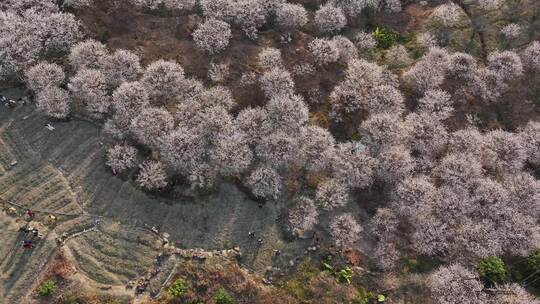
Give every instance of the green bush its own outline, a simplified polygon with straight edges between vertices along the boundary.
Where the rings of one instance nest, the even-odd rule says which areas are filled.
[[[38,287],[37,292],[39,296],[44,297],[51,295],[57,288],[57,287],[54,281],[50,280],[48,280],[44,282]]]
[[[506,269],[504,261],[498,257],[489,257],[482,260],[479,264],[477,268],[479,274],[481,278],[489,282],[494,283],[502,282],[506,277]]]
[[[537,250],[529,255],[527,258],[527,264],[528,268],[531,273],[538,272],[540,272],[540,250]]]
[[[169,287],[168,292],[172,297],[178,298],[183,296],[187,293],[189,289],[189,285],[185,280],[180,278],[181,279],[178,279]]]
[[[354,274],[352,270],[348,267],[346,267],[335,273],[336,281],[339,283],[344,283],[351,284],[352,278]]]
[[[396,43],[399,37],[399,34],[395,31],[391,29],[387,28],[382,28],[378,27],[374,30],[372,34],[375,39],[377,42],[378,47],[385,49],[389,48]]]
[[[233,298],[225,289],[221,288],[215,293],[214,299],[216,304],[234,304],[235,302]]]
[[[357,290],[357,294],[355,298],[352,300],[352,304],[367,304],[372,303],[372,300],[375,299],[375,296],[373,292],[369,291],[368,291],[362,287],[359,287]]]

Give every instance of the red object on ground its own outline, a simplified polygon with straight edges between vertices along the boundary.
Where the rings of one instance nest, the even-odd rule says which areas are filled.
[[[28,215],[30,217],[34,217],[34,212],[29,209],[26,211],[26,215]]]
[[[33,246],[32,242],[26,241],[23,242],[23,247],[27,249],[32,249],[33,247]]]

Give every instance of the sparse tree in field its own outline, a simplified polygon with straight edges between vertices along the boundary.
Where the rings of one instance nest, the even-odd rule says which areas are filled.
[[[117,144],[107,150],[107,159],[106,163],[110,168],[116,172],[121,172],[135,167],[137,158],[137,150],[133,147],[129,145],[123,144]]]
[[[437,119],[442,121],[446,119],[452,115],[454,110],[452,103],[450,94],[444,91],[440,90],[431,90],[425,92],[424,96],[418,101],[418,112],[428,114]]]
[[[333,37],[331,41],[333,42],[334,46],[338,49],[339,53],[339,57],[342,62],[347,63],[351,60],[353,59],[357,59],[358,57],[358,52],[356,47],[352,41],[345,37],[340,35],[338,35]]]
[[[494,52],[488,55],[488,63],[487,68],[495,74],[499,78],[505,81],[511,80],[522,75],[523,71],[523,66],[520,58],[515,52],[509,51],[504,51],[500,52]]]
[[[340,59],[340,50],[333,41],[328,39],[322,38],[317,38],[309,43],[308,47],[313,57],[315,62],[319,65],[325,65],[336,62]]]
[[[522,139],[524,143],[527,156],[527,161],[536,166],[540,166],[540,122],[529,121],[523,129],[520,134]]]
[[[64,82],[65,76],[64,72],[61,66],[53,63],[40,62],[25,72],[26,82],[29,88],[36,94],[48,87],[55,87],[59,86]]]
[[[258,66],[265,70],[271,70],[275,68],[282,67],[283,67],[283,64],[280,50],[272,47],[267,47],[261,50],[261,51],[258,55]]]
[[[501,29],[501,33],[507,40],[511,40],[515,39],[521,35],[522,31],[522,27],[518,24],[514,23],[511,23],[505,26]]]
[[[139,186],[145,189],[150,191],[154,190],[161,189],[167,186],[167,176],[163,165],[161,162],[152,160],[147,160],[140,165],[140,170],[137,176],[136,181]]]
[[[194,42],[197,47],[202,50],[207,52],[212,55],[220,52],[227,48],[232,35],[230,27],[228,23],[215,19],[209,19],[198,26],[198,28],[194,31],[193,36]]]
[[[112,105],[117,117],[117,122],[124,124],[126,128],[132,119],[138,115],[142,109],[149,106],[148,90],[139,82],[125,82],[118,87],[114,92],[112,96]]]
[[[399,116],[390,114],[378,114],[369,117],[368,119],[363,122],[359,128],[359,132],[362,142],[368,146],[375,153],[382,151],[387,147],[403,144],[407,144],[411,131]]]
[[[142,71],[139,58],[137,55],[129,51],[123,50],[118,50],[109,56],[105,57],[102,61],[102,69],[108,83],[111,87],[118,87],[121,83],[129,81],[136,81],[139,77]]]
[[[260,81],[261,88],[267,97],[271,97],[279,95],[292,95],[294,92],[294,82],[289,72],[282,68],[277,67],[273,69],[266,72],[261,76]]]
[[[276,7],[276,22],[279,27],[286,31],[294,31],[301,28],[308,23],[308,15],[306,10],[303,6],[299,4],[284,3],[280,4]]]
[[[377,157],[378,163],[376,171],[376,176],[381,180],[391,184],[394,184],[407,177],[411,174],[415,167],[415,160],[411,156],[409,151],[403,146],[393,146],[383,150]]]
[[[314,203],[310,198],[302,196],[294,200],[294,206],[287,211],[286,225],[288,230],[293,236],[301,238],[306,238],[312,236],[308,234],[313,230],[313,229],[318,222],[318,216],[319,214],[316,207]]]
[[[527,157],[526,145],[522,138],[517,134],[508,132],[501,130],[495,130],[488,132],[485,136],[484,149],[482,154],[484,165],[491,170],[503,172],[518,172],[523,166]]]
[[[532,41],[527,47],[521,54],[523,62],[524,67],[529,71],[539,71],[540,69],[540,42],[538,41]]]
[[[335,217],[331,221],[329,227],[329,231],[334,241],[335,245],[339,248],[345,248],[353,246],[355,242],[360,239],[360,234],[363,229],[358,223],[354,217],[351,213],[345,213]]]
[[[315,24],[320,32],[328,34],[336,33],[342,30],[347,24],[347,19],[342,9],[331,4],[327,4],[320,7],[315,14],[314,20]]]
[[[260,166],[253,171],[246,179],[244,182],[251,190],[254,195],[261,198],[268,199],[277,199],[282,191],[282,178],[275,170],[270,167]]]
[[[173,130],[174,126],[174,121],[173,117],[166,109],[160,108],[146,107],[148,108],[142,108],[137,116],[132,119],[130,127],[130,131],[131,133],[137,141],[152,148],[155,148],[159,146],[159,138],[160,138]]]
[[[436,271],[429,275],[427,282],[427,286],[435,303],[440,304],[452,304],[456,303],[469,304],[485,304],[485,294],[482,292],[483,288],[483,284],[477,279],[477,275],[458,264],[453,264],[449,266],[442,266]]]
[[[334,179],[330,179],[325,181],[324,181],[318,185],[315,197],[316,201],[323,209],[330,210],[337,208],[346,206],[350,200],[349,190],[341,181]]]
[[[481,163],[474,155],[460,154],[449,154],[443,158],[434,170],[434,175],[440,179],[443,183],[447,183],[449,185],[469,185],[473,180],[482,176],[482,168]]]
[[[107,92],[107,80],[101,71],[93,69],[82,68],[71,78],[68,87],[72,97],[85,105],[87,110],[90,114],[90,115],[98,117],[108,112],[111,105],[111,98]]]
[[[100,69],[104,60],[109,56],[108,50],[105,45],[100,42],[91,39],[78,43],[73,46],[69,55],[69,59],[70,65],[76,69],[88,68],[91,69]]]
[[[42,111],[47,115],[53,118],[60,119],[64,119],[69,115],[70,109],[70,105],[71,101],[69,95],[67,91],[59,87],[55,86],[48,86],[38,92],[36,100],[37,108]]]
[[[444,81],[447,69],[448,68],[449,56],[446,50],[439,48],[431,48],[426,55],[425,55],[411,67],[408,71],[403,74],[403,78],[406,83],[418,93],[423,93],[429,90],[435,90],[440,88]]]
[[[142,84],[148,92],[150,98],[156,103],[160,103],[172,99],[178,95],[181,87],[186,80],[183,68],[178,63],[171,61],[158,60],[150,64],[146,69],[141,79]]]

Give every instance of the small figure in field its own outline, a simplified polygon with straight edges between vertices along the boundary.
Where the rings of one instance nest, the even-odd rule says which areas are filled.
[[[26,209],[25,214],[26,215],[31,219],[33,219],[35,214],[34,213],[31,209]]]
[[[31,240],[24,240],[23,243],[23,248],[27,249],[31,249],[33,248],[33,244]]]

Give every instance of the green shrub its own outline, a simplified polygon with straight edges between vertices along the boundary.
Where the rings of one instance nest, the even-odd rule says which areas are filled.
[[[44,282],[38,287],[37,292],[39,296],[44,297],[51,295],[57,288],[57,287],[54,281],[50,280],[48,280]]]
[[[344,283],[351,284],[352,278],[354,273],[353,272],[349,267],[346,267],[342,269],[334,274],[336,278],[336,281],[340,283]]]
[[[183,296],[187,293],[189,289],[189,285],[185,280],[180,278],[181,279],[178,279],[169,287],[168,292],[172,297],[178,298]]]
[[[375,296],[373,292],[369,291],[368,291],[362,287],[359,287],[357,290],[357,296],[352,300],[352,304],[367,304],[372,303],[372,300],[375,299]]]
[[[222,288],[220,288],[216,293],[214,297],[215,303],[218,304],[234,304],[235,302],[233,298],[230,294],[229,292]]]
[[[489,257],[482,260],[479,264],[477,268],[479,274],[481,278],[487,281],[487,282],[496,283],[503,281],[506,277],[506,269],[504,261],[498,257]]]
[[[540,250],[537,250],[529,255],[527,258],[527,264],[528,268],[531,273],[538,272],[540,272]]]
[[[372,34],[375,39],[377,42],[378,47],[385,49],[389,48],[396,43],[399,37],[399,34],[395,31],[391,29],[387,28],[382,28],[378,27],[374,30]]]

